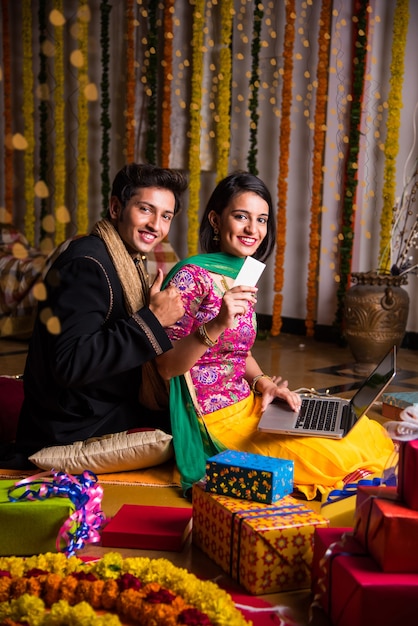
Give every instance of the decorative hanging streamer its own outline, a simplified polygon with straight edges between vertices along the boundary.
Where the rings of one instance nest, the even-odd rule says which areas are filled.
[[[135,108],[135,85],[134,54],[134,23],[133,0],[128,0],[126,12],[127,33],[126,56],[127,54],[126,87],[126,155],[127,163],[132,163],[135,159],[135,126],[134,122]]]
[[[54,94],[55,126],[54,180],[55,180],[55,192],[54,196],[55,206],[55,242],[58,246],[66,237],[66,224],[61,213],[65,205],[66,177],[67,179],[66,170],[65,151],[59,147],[65,146],[66,141],[65,132],[64,64],[63,24],[54,24],[55,47],[54,64],[55,85]],[[54,9],[61,14],[63,21],[63,0],[54,0]]]
[[[221,34],[220,65],[218,79],[217,118],[216,142],[217,170],[216,183],[225,178],[228,172],[230,149],[231,95],[232,59],[232,30],[234,10],[233,5],[233,0],[225,0],[220,3],[221,21]]]
[[[146,73],[147,85],[148,105],[146,109],[147,113],[147,137],[145,151],[145,158],[148,163],[155,164],[157,159],[157,94],[158,82],[157,78],[158,70],[158,62],[157,51],[158,45],[157,22],[157,14],[158,0],[149,0],[148,7],[148,36],[147,59],[146,63],[147,69]]]
[[[203,73],[203,46],[204,24],[204,0],[193,0],[194,6],[192,32],[192,65],[191,88],[190,117],[190,133],[189,166],[190,177],[189,188],[188,229],[187,239],[188,245],[188,254],[192,255],[198,253],[198,234],[199,226],[198,222],[201,167],[200,152],[201,116]]]
[[[100,162],[102,167],[101,174],[102,210],[101,216],[106,217],[111,189],[109,173],[110,169],[110,155],[109,153],[111,124],[109,111],[110,103],[110,88],[109,75],[110,53],[110,47],[109,24],[111,8],[107,0],[101,0],[100,7],[100,13],[101,27],[100,34],[102,71],[101,78],[101,114],[100,118],[102,134],[101,151],[101,157]]]
[[[89,172],[88,149],[88,104],[86,94],[86,89],[88,82],[88,30],[90,18],[90,10],[86,0],[81,3],[77,13],[77,19],[79,46],[79,50],[82,62],[78,70],[78,82],[79,86],[78,101],[78,137],[77,148],[78,152],[77,159],[77,234],[87,234],[89,225],[88,210],[88,188]]]
[[[264,13],[262,4],[257,2],[254,5],[252,43],[251,47],[252,61],[252,65],[251,76],[249,84],[250,94],[249,104],[250,120],[250,127],[249,150],[247,160],[247,165],[248,171],[255,175],[258,175],[257,160],[257,141],[259,116],[258,107],[258,97],[260,76],[259,75],[259,58],[261,47],[261,42],[260,37],[262,21]],[[288,44],[285,34],[285,48]],[[288,5],[286,5],[286,16],[288,11]]]
[[[35,204],[34,181],[34,148],[35,144],[34,133],[34,110],[33,79],[32,32],[32,10],[31,3],[24,2],[22,8],[22,26],[23,48],[23,100],[24,136],[26,144],[24,151],[24,191],[26,208],[25,213],[25,236],[32,247],[35,243]]]
[[[4,81],[4,87],[3,91],[4,97],[4,128],[5,136],[4,159],[4,169],[5,199],[4,215],[0,213],[0,221],[7,223],[13,223],[13,182],[14,176],[13,157],[12,134],[12,109],[11,98],[12,94],[11,79],[11,47],[9,27],[10,24],[9,19],[8,0],[2,0],[2,16],[3,20],[2,29],[2,37],[3,41],[2,50]]]
[[[39,63],[38,82],[41,93],[38,106],[39,118],[39,182],[43,182],[46,190],[48,189],[46,183],[48,176],[48,100],[45,92],[47,88],[47,68],[48,62],[44,47],[47,39],[47,17],[46,0],[40,0],[38,8],[39,50]],[[39,198],[40,202],[39,221],[39,234],[40,248],[42,249],[46,239],[47,234],[44,228],[44,219],[47,215],[48,207],[47,205],[48,193],[43,192]],[[47,251],[50,251],[51,247],[50,245]]]
[[[353,35],[351,90],[351,109],[348,118],[348,149],[345,162],[344,183],[342,191],[341,239],[339,249],[339,270],[340,280],[337,291],[337,307],[335,323],[341,335],[343,334],[344,301],[346,292],[350,282],[353,243],[354,239],[354,220],[356,192],[358,181],[358,158],[360,150],[361,122],[362,105],[367,55],[368,16],[369,0],[356,0],[353,12],[357,19],[352,25]]]
[[[163,59],[163,78],[162,101],[161,126],[161,166],[164,168],[169,168],[171,147],[171,117],[172,113],[171,106],[171,94],[173,75],[173,64],[172,60],[173,50],[173,36],[174,38],[173,28],[174,0],[166,0],[164,5],[163,22],[163,34],[164,38]]]
[[[281,316],[283,299],[282,292],[284,281],[284,263],[286,236],[286,217],[289,161],[291,126],[290,119],[291,113],[292,93],[293,53],[295,37],[295,0],[290,0],[286,4],[286,21],[284,37],[282,94],[281,101],[281,116],[279,142],[279,153],[278,200],[276,250],[274,278],[274,287],[275,293],[273,306],[272,325],[271,332],[272,336],[276,336],[280,333],[282,322]]]
[[[387,133],[384,152],[385,156],[383,192],[383,204],[380,221],[379,266],[379,271],[389,273],[391,266],[391,243],[393,208],[395,204],[396,169],[396,159],[399,149],[399,135],[401,112],[403,106],[402,97],[406,43],[409,19],[409,0],[397,0],[393,20],[392,57],[390,68],[390,87],[387,104]]]
[[[316,105],[315,109],[312,172],[312,198],[310,210],[311,214],[309,243],[310,257],[309,255],[306,307],[307,311],[305,323],[307,337],[313,336],[317,302],[318,282],[317,278],[319,261],[320,242],[321,209],[323,178],[323,163],[325,143],[328,83],[329,51],[331,38],[330,34],[332,10],[332,0],[322,0],[319,25]]]
[[[68,498],[76,509],[63,524],[58,534],[56,542],[57,551],[63,551],[67,557],[73,556],[88,543],[96,543],[100,541],[100,530],[105,520],[104,514],[101,508],[101,503],[103,496],[103,489],[98,483],[97,477],[93,472],[85,470],[81,475],[70,475],[63,472],[43,472],[18,482],[7,490],[10,502],[29,501],[42,501],[54,497],[61,497]],[[62,541],[67,545],[61,550]]]

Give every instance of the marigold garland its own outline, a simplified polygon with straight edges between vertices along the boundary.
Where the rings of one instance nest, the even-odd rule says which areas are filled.
[[[251,76],[249,84],[250,94],[249,102],[250,122],[250,128],[249,149],[247,159],[247,165],[248,171],[255,175],[258,175],[257,160],[257,141],[259,114],[258,110],[259,74],[259,58],[261,47],[261,42],[260,37],[262,21],[264,13],[262,4],[257,2],[254,4],[253,25],[253,29],[251,49],[252,63]],[[287,35],[287,26],[285,32],[285,40],[284,45],[286,49],[288,44]],[[286,6],[286,14],[288,17],[288,3]]]
[[[2,48],[3,67],[4,77],[4,129],[5,135],[4,158],[4,178],[5,190],[4,194],[5,206],[5,214],[1,221],[11,223],[13,220],[13,181],[14,177],[13,154],[13,150],[11,142],[12,136],[12,109],[11,98],[12,94],[11,77],[11,47],[9,27],[9,19],[8,0],[2,0],[2,15],[3,19],[2,34],[3,43]]]
[[[361,125],[361,109],[364,87],[367,53],[368,15],[369,0],[356,0],[355,11],[357,21],[353,23],[352,79],[351,92],[352,99],[349,119],[348,140],[348,150],[345,165],[344,183],[342,193],[343,203],[341,221],[341,241],[339,249],[339,271],[340,279],[337,291],[337,307],[335,323],[341,334],[344,315],[344,299],[350,280],[352,253],[354,238],[354,208],[356,197],[356,191],[358,183],[358,158],[360,147]]]
[[[399,133],[402,104],[402,91],[404,72],[404,64],[409,16],[409,0],[397,0],[394,15],[393,26],[392,51],[390,86],[388,101],[387,134],[385,144],[385,156],[383,194],[383,204],[380,221],[379,263],[377,268],[382,272],[389,272],[391,265],[391,244],[393,209],[395,203],[396,159],[399,148]]]
[[[41,96],[38,107],[39,115],[39,181],[44,183],[47,189],[47,184],[49,165],[48,128],[49,122],[49,115],[48,102],[45,98]],[[38,10],[39,42],[39,65],[38,82],[41,88],[47,84],[47,72],[48,62],[46,54],[44,52],[44,45],[46,40],[47,24],[47,13],[46,0],[40,0]],[[48,213],[48,197],[40,197],[39,226],[39,236],[41,249],[43,248],[45,240],[48,234],[44,228],[44,219]],[[45,247],[50,251],[51,245]]]
[[[126,53],[127,57],[126,72],[126,158],[128,163],[135,161],[135,122],[134,118],[135,114],[135,96],[136,80],[134,66],[134,23],[133,0],[127,0],[126,16],[127,28],[127,34]]]
[[[88,7],[87,0],[83,0],[80,4],[78,11],[79,45],[79,49],[82,55],[83,63],[78,72],[79,93],[78,94],[78,135],[77,148],[78,152],[77,159],[77,234],[84,234],[88,232],[89,223],[88,210],[88,187],[89,173],[88,150],[88,104],[85,92],[88,80],[88,30],[89,20],[84,12]]]
[[[67,559],[61,554],[49,553],[25,559],[16,557],[0,557],[0,622],[10,626],[24,622],[34,626],[92,623],[106,625],[120,626],[121,620],[172,626],[177,624],[209,626],[213,625],[244,626],[249,624],[235,607],[231,597],[214,583],[202,581],[185,570],[177,567],[165,559],[153,559],[138,557],[123,559],[119,553],[107,553],[99,562],[85,563],[73,556]],[[106,615],[100,615],[100,611],[106,611]]]
[[[54,66],[55,86],[54,92],[55,130],[54,176],[55,184],[55,193],[54,197],[55,205],[55,242],[57,245],[66,239],[66,225],[59,213],[66,204],[66,168],[65,151],[63,148],[66,142],[65,133],[65,108],[64,85],[64,56],[63,25],[57,23],[54,28],[55,46]],[[63,0],[54,0],[54,9],[63,15]]]
[[[313,336],[316,311],[318,284],[317,278],[319,261],[320,242],[321,209],[323,178],[323,164],[325,141],[327,103],[328,75],[332,2],[331,0],[322,0],[319,25],[316,104],[315,109],[313,147],[312,172],[312,198],[310,210],[311,215],[309,243],[309,256],[306,307],[307,311],[305,323],[307,336]]]
[[[166,0],[164,4],[163,21],[163,34],[164,38],[163,55],[163,78],[162,101],[161,126],[161,166],[165,168],[169,167],[171,147],[171,117],[172,113],[171,106],[171,94],[173,75],[173,63],[172,59],[173,51],[173,24],[174,0]]]
[[[158,83],[157,79],[158,69],[158,60],[157,53],[158,45],[157,22],[157,16],[158,0],[149,0],[148,5],[148,38],[146,72],[147,88],[149,95],[148,105],[146,109],[147,113],[147,137],[145,151],[145,158],[148,163],[156,164],[157,155],[157,89]]]
[[[108,204],[111,190],[111,186],[109,173],[110,169],[110,156],[109,152],[111,123],[109,111],[110,105],[110,82],[109,78],[110,54],[110,38],[109,31],[110,15],[112,7],[107,0],[101,0],[100,7],[100,21],[101,67],[101,111],[100,120],[102,132],[101,149],[101,155],[100,162],[102,167],[101,172],[102,218],[107,214]]]
[[[228,173],[228,168],[230,151],[231,89],[232,67],[232,31],[234,10],[233,5],[233,0],[224,0],[220,3],[221,21],[221,36],[220,63],[218,79],[217,106],[216,152],[217,158],[217,170],[216,183],[225,178]]]
[[[188,254],[192,255],[198,253],[198,234],[199,226],[198,221],[201,166],[200,153],[201,115],[203,75],[203,42],[204,20],[204,0],[193,0],[194,5],[192,31],[192,66],[191,87],[190,120],[189,170],[190,174],[187,243],[188,241]]]
[[[24,135],[27,146],[24,152],[24,191],[26,208],[25,213],[25,236],[32,247],[35,243],[35,204],[34,181],[34,148],[35,144],[34,135],[34,108],[33,85],[32,30],[32,8],[30,3],[23,3],[22,10],[23,63],[23,103]]]
[[[284,281],[284,264],[286,233],[286,218],[289,159],[291,128],[290,120],[292,96],[293,53],[295,37],[295,0],[287,0],[286,5],[286,19],[283,55],[283,73],[281,107],[281,116],[279,142],[278,202],[277,221],[276,250],[274,276],[274,287],[275,291],[273,309],[271,335],[276,336],[280,333],[282,322],[281,316],[283,299],[282,292]]]

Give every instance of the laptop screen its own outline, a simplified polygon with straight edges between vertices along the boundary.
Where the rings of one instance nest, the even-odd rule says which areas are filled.
[[[387,386],[396,373],[396,347],[394,346],[386,355],[361,386],[351,400],[351,405],[358,419],[362,416],[378,398]]]

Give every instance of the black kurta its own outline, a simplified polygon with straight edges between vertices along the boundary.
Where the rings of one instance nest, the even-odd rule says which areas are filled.
[[[30,344],[24,375],[25,398],[19,421],[17,436],[17,450],[26,455],[48,445],[63,444],[145,425],[167,427],[168,422],[158,422],[164,416],[149,411],[139,404],[138,397],[142,364],[172,347],[162,325],[146,306],[130,317],[125,306],[121,283],[101,238],[92,235],[74,240],[53,264],[46,277],[47,299],[39,303],[39,309]],[[57,321],[61,331],[54,331]]]

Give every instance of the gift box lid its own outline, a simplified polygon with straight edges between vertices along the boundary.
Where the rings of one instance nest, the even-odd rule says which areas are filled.
[[[172,507],[128,504],[124,504],[102,530],[101,535],[101,543],[104,547],[127,548],[154,550],[181,551],[192,529],[192,507]]]
[[[206,464],[206,474],[207,490],[217,493],[255,501],[270,503],[278,500],[293,491],[294,462],[289,460],[233,450],[226,450],[209,458]]]

